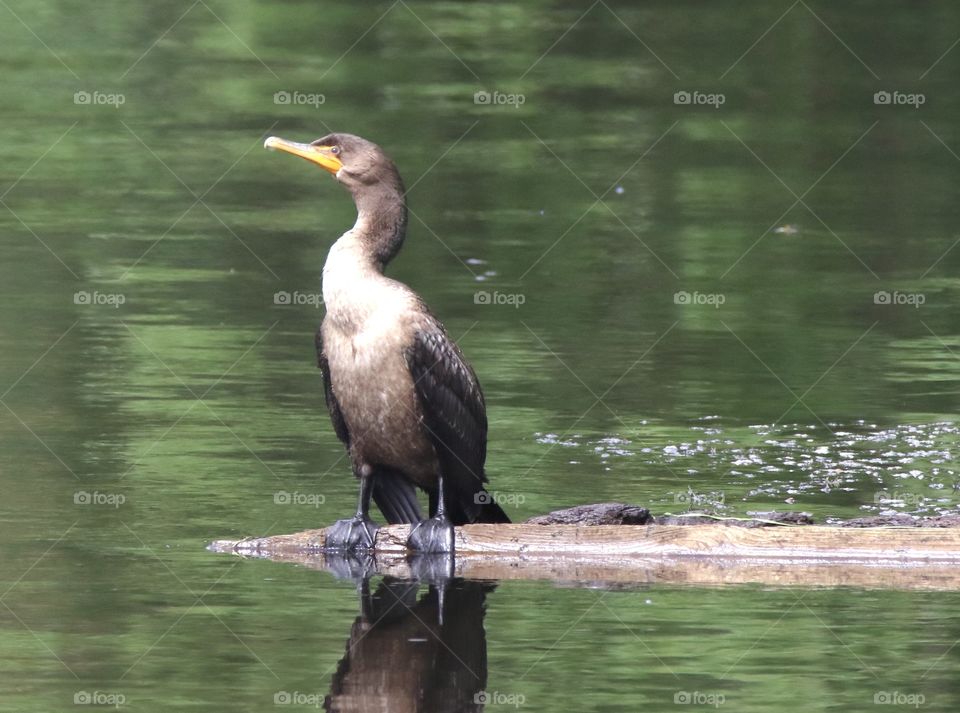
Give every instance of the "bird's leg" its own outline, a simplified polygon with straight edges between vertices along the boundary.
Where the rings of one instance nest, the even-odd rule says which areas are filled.
[[[418,552],[409,556],[408,561],[411,574],[419,581],[424,581],[428,583],[431,592],[437,595],[438,615],[437,623],[441,628],[444,623],[445,598],[447,590],[454,578],[455,570],[454,557],[452,553],[437,553],[433,554]]]
[[[370,578],[366,576],[359,581],[357,589],[360,603],[360,617],[366,620],[367,616],[373,605],[373,600],[370,589]]]
[[[339,551],[372,550],[379,526],[372,522],[369,517],[369,508],[372,491],[373,479],[373,469],[368,465],[362,465],[357,470],[357,474],[360,480],[360,492],[357,512],[353,518],[346,519],[337,521],[327,529],[324,549]]]
[[[422,521],[413,527],[407,541],[407,548],[422,553],[444,553],[453,554],[455,537],[454,526],[445,514],[444,480],[441,474],[438,478],[438,503],[435,515],[427,520]]]

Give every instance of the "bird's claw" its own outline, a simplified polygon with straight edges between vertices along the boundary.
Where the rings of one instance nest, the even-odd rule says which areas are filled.
[[[453,524],[445,517],[434,517],[423,521],[413,527],[408,537],[407,544],[408,549],[418,552],[435,554],[444,553],[454,554],[454,544],[455,536]]]
[[[337,521],[328,528],[324,544],[324,551],[350,552],[358,550],[373,550],[376,535],[380,527],[368,519],[357,516],[351,518]]]

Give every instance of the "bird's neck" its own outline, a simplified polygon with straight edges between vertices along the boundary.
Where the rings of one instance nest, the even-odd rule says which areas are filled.
[[[344,237],[357,242],[360,249],[360,256],[368,261],[371,267],[381,272],[386,265],[399,251],[404,241],[407,224],[407,210],[402,186],[397,178],[397,186],[390,183],[381,183],[363,186],[362,190],[354,191],[354,198],[358,213],[357,219],[353,227]]]
[[[356,333],[376,310],[381,286],[390,280],[383,275],[382,266],[370,258],[368,249],[361,238],[351,230],[338,239],[330,249],[323,268],[322,291],[326,314],[325,322],[329,322],[338,327],[338,331],[348,334]]]
[[[402,191],[381,190],[377,187],[369,191],[355,197],[359,215],[354,226],[336,241],[329,251],[323,270],[323,295],[328,317],[344,332],[352,332],[360,328],[390,291],[391,281],[383,275],[384,267],[400,249],[405,235],[407,213]]]

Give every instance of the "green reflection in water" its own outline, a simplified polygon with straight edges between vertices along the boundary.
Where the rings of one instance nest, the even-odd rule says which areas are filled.
[[[337,128],[371,137],[393,154],[411,189],[411,235],[391,274],[419,290],[463,343],[487,391],[491,422],[490,470],[496,490],[521,496],[516,518],[575,503],[618,499],[680,512],[692,493],[706,495],[727,514],[789,506],[823,518],[881,511],[955,511],[958,363],[956,158],[954,52],[959,11],[948,2],[917,7],[797,5],[743,55],[786,9],[762,3],[651,5],[548,3],[143,3],[96,5],[18,0],[0,29],[3,76],[0,235],[0,383],[5,493],[0,510],[4,595],[0,619],[3,700],[14,710],[65,709],[79,690],[120,691],[136,709],[268,707],[278,690],[327,691],[356,610],[351,588],[310,570],[214,557],[200,548],[213,537],[289,531],[327,523],[351,509],[355,488],[323,410],[311,339],[322,309],[276,303],[277,292],[316,294],[326,249],[354,218],[348,196],[319,172],[260,150],[268,132],[308,139]],[[878,691],[923,692],[930,710],[954,710],[957,630],[953,595],[850,591],[654,588],[605,594],[544,584],[507,584],[489,598],[490,689],[525,694],[530,709],[635,710],[638,703],[669,705],[677,691],[720,691],[737,710],[866,708]],[[675,105],[676,91],[723,92],[723,107]],[[923,107],[875,105],[876,90],[925,94]],[[522,107],[474,104],[479,90],[524,94]],[[521,307],[477,304],[478,290],[525,296]],[[273,102],[281,91],[324,94],[320,107]],[[77,91],[124,95],[123,105],[73,103]],[[922,305],[877,303],[878,292],[923,295]],[[77,492],[124,498],[117,507],[77,504]],[[320,506],[277,504],[278,492],[308,495]],[[112,301],[124,304],[77,304],[77,293]]]

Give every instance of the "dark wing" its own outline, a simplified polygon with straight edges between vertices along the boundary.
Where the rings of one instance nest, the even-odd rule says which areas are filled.
[[[416,523],[423,519],[417,498],[415,486],[400,473],[378,470],[373,477],[372,497],[389,524],[403,524]],[[323,347],[321,331],[317,330],[315,341],[318,364],[323,376],[325,399],[336,436],[349,448],[350,442],[349,431],[333,389],[329,366]]]
[[[349,432],[338,402],[333,391],[328,361],[324,352],[321,332],[319,329],[315,336],[315,342],[318,365],[323,377],[325,400],[336,435],[347,447],[350,443]]]
[[[486,453],[487,423],[484,399],[476,376],[456,345],[438,324],[417,332],[405,355],[414,383],[427,433],[437,452],[441,473],[444,478],[445,496],[448,515],[457,524],[477,521],[491,505],[498,511],[482,487],[487,480],[484,470]]]

